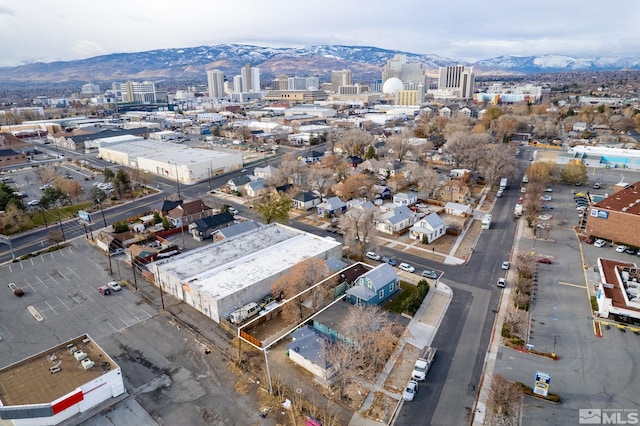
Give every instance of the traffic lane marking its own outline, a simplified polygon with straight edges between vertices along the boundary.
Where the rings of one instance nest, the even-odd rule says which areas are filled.
[[[573,286],[574,287],[586,289],[588,287],[585,285],[581,285],[570,283],[562,282],[558,282],[558,284],[569,286]]]

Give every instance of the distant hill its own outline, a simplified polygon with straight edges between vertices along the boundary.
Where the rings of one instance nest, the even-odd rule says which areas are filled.
[[[247,63],[260,68],[263,76],[268,77],[279,74],[328,76],[331,70],[350,69],[356,81],[373,81],[379,79],[385,62],[399,52],[406,54],[409,62],[420,62],[435,77],[438,67],[461,64],[475,66],[477,74],[518,74],[566,71],[602,71],[626,69],[640,70],[640,58],[603,58],[585,59],[554,55],[532,56],[525,57],[503,56],[470,63],[428,54],[417,54],[366,46],[325,45],[294,48],[277,48],[230,44],[222,45],[164,49],[132,53],[117,53],[73,61],[62,61],[47,63],[34,63],[21,66],[0,68],[0,82],[63,82],[67,81],[98,82],[133,80],[157,80],[168,79],[180,81],[203,81],[207,70],[220,69],[229,77],[239,74],[240,68]]]

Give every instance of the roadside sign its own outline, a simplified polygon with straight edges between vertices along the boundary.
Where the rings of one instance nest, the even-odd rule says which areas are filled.
[[[78,217],[82,220],[88,223],[92,223],[91,222],[90,214],[88,212],[81,210],[79,210],[78,213]]]
[[[549,388],[551,377],[549,374],[543,372],[537,371],[535,377],[533,391],[535,394],[540,395],[545,397],[548,396]]]

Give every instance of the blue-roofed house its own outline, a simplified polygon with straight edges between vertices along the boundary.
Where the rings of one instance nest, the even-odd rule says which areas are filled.
[[[419,221],[409,230],[409,238],[426,243],[431,243],[446,233],[446,226],[444,222],[437,213],[431,213]]]
[[[346,300],[354,304],[362,303],[367,305],[378,304],[385,300],[398,291],[398,287],[397,283],[398,277],[393,267],[386,263],[381,263],[376,267],[357,278],[353,286],[346,291]]]
[[[347,210],[347,205],[338,197],[332,197],[317,205],[317,210],[318,216],[324,216],[326,215],[333,216],[337,213],[341,213]]]
[[[417,215],[404,205],[395,208],[381,215],[376,218],[376,228],[378,231],[390,234],[398,233],[412,226],[417,221]]]

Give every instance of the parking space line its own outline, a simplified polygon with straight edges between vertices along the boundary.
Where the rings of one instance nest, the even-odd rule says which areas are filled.
[[[32,266],[36,266],[34,264],[33,258],[30,258],[30,259]]]
[[[571,286],[579,288],[586,288],[586,286],[585,285],[581,285],[569,283],[563,282],[558,282],[558,284],[569,286]]]
[[[108,325],[116,332],[120,331],[114,327],[110,322],[107,322]]]
[[[69,271],[70,272],[78,278],[81,278],[73,269],[67,266],[67,268]]]
[[[27,286],[35,293],[37,293],[37,290],[33,287],[31,283],[25,279],[24,282],[25,280],[26,286]]]
[[[49,301],[44,301],[44,302],[51,310],[55,315],[59,315],[58,314],[55,310],[48,302]]]
[[[60,286],[60,285],[56,280],[55,278],[50,275],[47,276],[57,285]]]
[[[59,273],[65,280],[69,281],[71,280],[62,273],[63,272],[58,271]]]
[[[79,289],[80,293],[91,302],[93,302],[93,299],[86,294],[83,289]]]
[[[65,304],[63,300],[58,297],[56,297],[62,306],[63,305],[67,310],[71,310],[71,308],[70,308]]]
[[[45,282],[41,280],[38,276],[35,276],[35,277],[40,283],[40,284],[46,288],[48,288],[48,287],[45,283]]]

